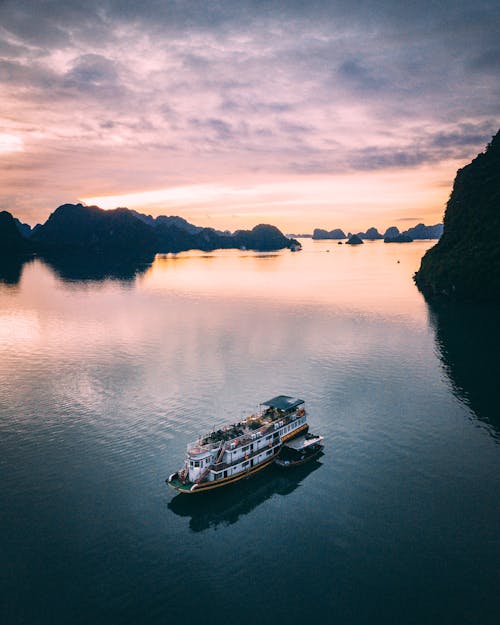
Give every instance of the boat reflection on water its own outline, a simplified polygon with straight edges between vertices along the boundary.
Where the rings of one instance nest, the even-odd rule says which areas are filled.
[[[275,495],[288,495],[298,488],[304,479],[323,465],[318,458],[306,464],[286,471],[273,465],[260,474],[236,484],[226,489],[204,493],[193,496],[182,494],[177,495],[168,503],[168,508],[177,515],[183,517],[190,517],[189,526],[193,532],[200,532],[219,525],[231,525],[235,523],[243,516],[251,512],[257,507]]]
[[[452,386],[453,393],[472,410],[477,419],[488,425],[488,429],[495,438],[500,437],[500,412],[498,408],[498,382],[500,378],[500,307],[464,305],[443,303],[428,304],[430,322],[435,331],[435,338],[439,355]]]

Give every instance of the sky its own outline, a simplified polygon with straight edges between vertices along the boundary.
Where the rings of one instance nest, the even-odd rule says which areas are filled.
[[[0,207],[32,225],[44,221],[59,204],[79,201],[107,208],[126,206],[154,215],[177,214],[196,224],[231,230],[271,222],[287,232],[311,232],[314,227],[356,230],[440,222],[456,171],[483,149],[499,128],[500,80],[500,4],[495,0],[407,0],[331,0],[183,0],[1,0],[0,5]]]

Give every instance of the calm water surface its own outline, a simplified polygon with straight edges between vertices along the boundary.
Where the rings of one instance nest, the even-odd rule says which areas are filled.
[[[306,240],[303,253],[193,252],[158,258],[151,267],[102,268],[35,261],[0,272],[0,621],[1,625],[227,624],[446,624],[497,625],[500,615],[498,604],[499,436],[499,313],[490,310],[429,308],[410,279],[430,241],[397,246],[374,242],[356,248]],[[315,463],[284,473],[273,467],[241,485],[199,499],[169,492],[163,480],[182,463],[186,444],[205,431],[254,411],[259,402],[281,393],[302,397],[307,401],[311,430],[325,435],[325,455]]]

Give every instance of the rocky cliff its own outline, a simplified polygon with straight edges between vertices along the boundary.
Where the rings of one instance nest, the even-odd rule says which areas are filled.
[[[0,211],[0,257],[4,258],[8,256],[14,256],[31,252],[31,245],[21,234],[17,225],[16,221],[10,213],[6,211]]]
[[[419,271],[415,275],[415,281],[422,292],[429,297],[439,296],[459,300],[494,302],[500,302],[500,130],[488,145],[485,152],[480,154],[468,165],[457,172],[451,195],[446,207],[443,234],[439,242],[426,253],[422,260]]]
[[[290,247],[295,241],[284,236],[279,229],[271,225],[261,224],[250,230],[238,230],[233,234],[220,232],[213,229],[194,226],[181,218],[160,216],[155,219],[148,215],[143,215],[125,208],[119,208],[112,210],[103,210],[95,206],[84,206],[80,204],[65,204],[56,209],[45,223],[33,230],[30,239],[36,250],[45,255],[64,254],[68,253],[75,254],[112,255],[127,259],[152,259],[156,253],[178,252],[191,249],[200,249],[206,251],[223,248],[243,248],[264,251],[275,250]]]

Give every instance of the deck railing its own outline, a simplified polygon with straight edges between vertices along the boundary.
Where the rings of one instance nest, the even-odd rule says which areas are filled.
[[[188,453],[200,453],[218,450],[224,444],[226,449],[233,449],[252,442],[266,435],[306,414],[305,409],[299,408],[298,410],[286,415],[278,415],[275,420],[269,422],[265,422],[258,428],[254,429],[250,429],[244,420],[241,427],[245,429],[243,433],[231,439],[206,443],[202,443],[200,439],[187,445],[187,449]],[[266,419],[265,415],[256,415],[256,418]],[[223,431],[228,427],[218,428]]]

